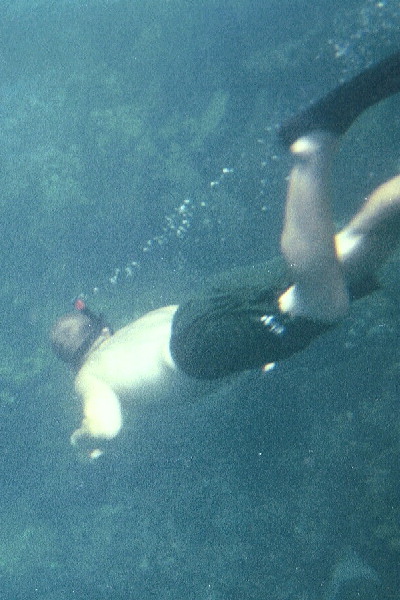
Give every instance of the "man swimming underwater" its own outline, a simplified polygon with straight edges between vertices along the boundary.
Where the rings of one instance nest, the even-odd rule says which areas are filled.
[[[118,435],[123,423],[121,401],[127,414],[144,404],[168,396],[177,397],[203,389],[207,380],[216,380],[286,358],[308,346],[312,340],[338,323],[348,312],[350,302],[366,295],[376,289],[375,273],[397,246],[400,236],[400,174],[372,192],[356,215],[340,232],[334,233],[329,194],[329,177],[339,139],[364,110],[385,98],[400,91],[400,51],[340,86],[281,127],[280,136],[293,155],[294,162],[289,181],[281,246],[286,268],[282,269],[279,260],[230,272],[216,278],[189,302],[152,311],[112,334],[106,323],[81,304],[75,312],[62,317],[52,326],[51,339],[55,353],[76,370],[75,388],[82,401],[83,417],[81,425],[71,436],[71,442],[84,455],[94,459],[101,454],[107,441]]]

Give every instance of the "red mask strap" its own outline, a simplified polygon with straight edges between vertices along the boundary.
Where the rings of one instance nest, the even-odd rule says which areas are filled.
[[[79,311],[82,312],[83,312],[87,309],[85,301],[81,298],[79,297],[75,299],[74,304],[74,308]]]

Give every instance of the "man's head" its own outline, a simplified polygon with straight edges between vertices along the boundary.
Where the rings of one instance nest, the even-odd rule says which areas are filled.
[[[61,360],[75,368],[79,368],[86,354],[90,348],[95,342],[108,328],[102,316],[97,316],[86,308],[69,313],[59,318],[54,324],[50,333],[50,338],[53,349],[55,353]]]

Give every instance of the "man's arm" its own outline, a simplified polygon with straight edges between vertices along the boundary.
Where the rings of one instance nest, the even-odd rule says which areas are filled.
[[[122,419],[120,402],[118,397],[109,385],[84,370],[78,375],[75,382],[75,388],[77,393],[82,400],[83,418],[80,427],[71,434],[71,441],[72,445],[76,446],[83,457],[90,458],[96,458],[102,454],[101,444],[115,437],[119,432],[122,426]]]

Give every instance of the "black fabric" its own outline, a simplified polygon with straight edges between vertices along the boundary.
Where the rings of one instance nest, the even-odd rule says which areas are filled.
[[[263,265],[242,270],[234,270],[221,276],[207,287],[195,298],[181,305],[174,316],[170,346],[172,356],[178,368],[192,377],[200,379],[216,379],[249,369],[260,368],[268,363],[284,359],[308,346],[313,339],[330,328],[330,324],[297,317],[292,318],[279,312],[277,300],[280,295],[290,284],[286,274],[283,260],[277,259]]]
[[[380,62],[365,70],[353,78],[339,86],[324,97],[297,115],[290,119],[280,127],[279,135],[284,144],[289,146],[300,137],[314,130],[324,130],[341,136],[362,112],[371,106],[392,95],[400,92],[400,52],[396,52]]]

